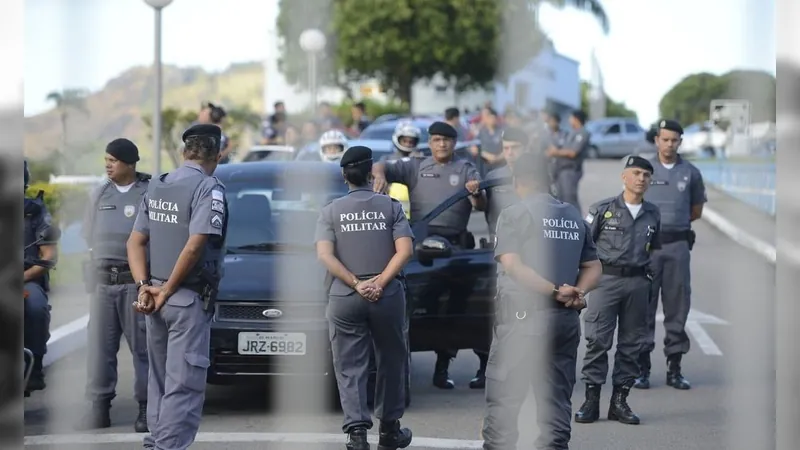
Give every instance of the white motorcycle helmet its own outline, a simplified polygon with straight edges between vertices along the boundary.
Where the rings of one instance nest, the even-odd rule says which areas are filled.
[[[322,161],[329,162],[335,162],[339,161],[347,148],[348,144],[346,136],[341,132],[337,130],[329,130],[322,134],[319,140],[319,152]]]
[[[420,129],[409,122],[401,122],[396,127],[392,137],[392,141],[396,149],[405,154],[409,154],[417,150],[417,148],[422,133]],[[413,139],[413,145],[407,146],[400,143],[400,138],[405,137]]]

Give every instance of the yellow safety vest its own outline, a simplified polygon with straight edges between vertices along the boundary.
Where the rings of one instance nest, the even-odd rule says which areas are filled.
[[[389,190],[389,195],[393,198],[399,201],[403,206],[407,219],[410,219],[410,210],[409,193],[408,189],[405,185],[398,183],[391,183]]]

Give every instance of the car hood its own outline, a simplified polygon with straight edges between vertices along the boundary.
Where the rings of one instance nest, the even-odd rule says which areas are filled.
[[[252,252],[229,254],[224,257],[224,275],[220,283],[217,301],[229,301],[268,300],[278,301],[289,300],[293,302],[303,301],[316,302],[328,300],[324,289],[325,270],[317,260],[315,250],[307,251],[281,252]]]

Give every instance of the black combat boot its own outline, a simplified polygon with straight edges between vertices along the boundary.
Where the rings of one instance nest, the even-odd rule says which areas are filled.
[[[346,446],[346,450],[369,450],[370,446],[367,440],[367,429],[362,427],[358,427],[350,430],[347,441]]]
[[[433,385],[441,389],[454,389],[455,386],[453,381],[449,377],[448,369],[449,369],[450,358],[439,356],[437,360],[435,367],[433,378]]]
[[[412,440],[412,433],[410,429],[406,428],[401,428],[399,421],[385,422],[381,420],[379,431],[379,437],[378,450],[393,450],[405,448],[409,446]]]
[[[638,389],[650,389],[650,381],[649,379],[651,366],[650,353],[648,352],[642,352],[639,356],[638,361],[640,368],[640,376],[635,380],[634,387]]]
[[[667,356],[667,361],[668,369],[666,379],[666,384],[676,389],[683,390],[687,390],[691,388],[690,383],[685,379],[681,373],[681,364],[682,354],[678,354],[674,355]]]
[[[43,356],[34,356],[32,366],[31,374],[25,389],[28,397],[32,391],[44,390],[46,387],[43,368]]]
[[[110,414],[111,400],[100,400],[93,402],[91,410],[83,417],[77,427],[79,430],[86,431],[94,429],[98,429],[109,428],[111,425]]]
[[[586,389],[585,400],[579,409],[575,414],[574,419],[576,423],[593,423],[599,419],[600,411],[600,401],[601,385],[593,384],[587,384]]]
[[[139,411],[136,419],[134,424],[134,428],[137,433],[145,433],[149,431],[147,423],[147,402],[139,402]]]
[[[488,357],[480,354],[480,366],[474,378],[470,380],[469,385],[470,389],[485,389],[486,379],[485,373],[488,362]]]
[[[624,385],[620,386],[614,386],[608,413],[608,420],[615,420],[625,424],[639,424],[641,419],[634,413],[632,411],[627,403],[627,398],[630,392],[631,386],[629,385]]]

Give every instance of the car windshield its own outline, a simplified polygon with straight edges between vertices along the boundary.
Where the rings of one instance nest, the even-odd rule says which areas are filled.
[[[290,151],[270,150],[251,150],[242,160],[242,162],[265,161],[292,161],[295,157],[295,153]]]
[[[370,140],[391,140],[396,124],[392,124],[391,126],[387,126],[384,124],[379,125],[381,126],[369,127],[363,131],[359,137],[359,139]],[[419,127],[421,131],[420,142],[424,143],[428,141],[427,127],[423,127],[416,123],[413,124],[418,127]]]
[[[286,181],[272,176],[267,176],[260,180],[225,182],[229,216],[226,244],[229,249],[234,250],[244,248],[269,251],[279,245],[294,245],[313,246],[315,227],[321,208],[332,200],[346,194],[348,189],[339,177],[330,176],[330,180],[311,179],[311,177]]]

